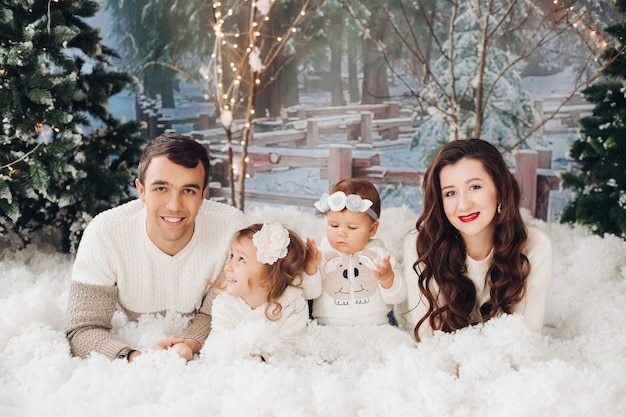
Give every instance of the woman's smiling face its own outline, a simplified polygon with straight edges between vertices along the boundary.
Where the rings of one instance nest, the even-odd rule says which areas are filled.
[[[498,202],[498,193],[494,181],[484,167],[481,161],[473,159],[464,158],[455,163],[442,168],[439,175],[444,212],[449,221],[460,233],[466,242],[470,239],[478,239],[483,242],[491,242],[493,238],[494,228],[493,220],[495,216]]]

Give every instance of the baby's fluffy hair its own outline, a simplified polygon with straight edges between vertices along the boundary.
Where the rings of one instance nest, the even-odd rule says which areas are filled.
[[[306,245],[296,232],[287,227],[283,226],[288,231],[290,242],[287,248],[287,254],[284,258],[278,259],[273,265],[263,264],[267,273],[263,285],[269,290],[268,303],[265,310],[266,317],[270,320],[277,320],[281,317],[282,305],[277,301],[282,295],[288,286],[299,286],[302,280],[302,276],[306,254]],[[233,240],[240,240],[246,238],[251,239],[263,227],[263,223],[255,223],[235,233]]]
[[[342,191],[347,195],[354,194],[358,195],[363,199],[369,199],[372,203],[371,208],[378,218],[380,218],[381,212],[381,200],[378,191],[373,183],[365,179],[359,178],[348,178],[342,180],[333,186],[330,192],[332,194],[338,191]]]

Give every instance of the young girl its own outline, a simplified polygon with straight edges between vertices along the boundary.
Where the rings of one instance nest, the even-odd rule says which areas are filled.
[[[306,329],[308,318],[308,308],[301,289],[297,287],[301,279],[306,251],[306,246],[296,233],[277,223],[267,223],[252,225],[237,232],[232,239],[230,257],[224,268],[225,281],[221,285],[222,290],[213,301],[212,310],[212,329],[210,340],[221,334],[236,332],[236,345],[228,348],[244,350],[243,354],[250,354],[263,360],[276,353],[290,348]]]
[[[507,167],[499,151],[488,142],[480,139],[450,141],[440,149],[425,174],[423,183],[424,209],[416,224],[416,230],[405,239],[404,263],[409,295],[405,313],[398,315],[399,320],[414,332],[416,341],[431,336],[435,330],[450,332],[488,320],[499,315],[516,313],[522,315],[530,329],[539,331],[542,326],[551,274],[551,247],[548,237],[537,229],[526,226],[519,211],[521,193],[514,177]]]
[[[380,239],[374,238],[379,226],[381,203],[378,191],[372,183],[363,179],[352,178],[342,180],[333,187],[330,195],[324,194],[314,207],[327,214],[326,235],[318,248],[314,240],[307,239],[308,251],[303,285],[307,299],[313,299],[312,314],[319,324],[348,326],[353,325],[385,324],[389,322],[388,315],[396,304],[406,300],[406,289],[399,265]]]

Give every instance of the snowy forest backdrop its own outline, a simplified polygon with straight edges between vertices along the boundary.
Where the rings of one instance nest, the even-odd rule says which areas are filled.
[[[6,240],[18,247],[28,244],[36,233],[47,236],[60,231],[59,250],[73,251],[87,222],[98,212],[134,197],[132,182],[138,154],[149,136],[133,109],[147,104],[158,111],[194,112],[197,108],[208,109],[225,136],[227,200],[244,210],[246,187],[266,187],[269,181],[249,174],[248,153],[252,132],[261,127],[286,128],[291,108],[396,101],[415,119],[415,128],[406,134],[407,146],[390,153],[380,151],[384,166],[406,165],[410,169],[423,170],[433,152],[445,141],[466,137],[483,137],[497,144],[509,161],[519,149],[552,147],[554,175],[569,171],[564,184],[573,191],[575,205],[568,210],[566,221],[586,224],[597,233],[623,234],[626,227],[622,141],[615,139],[622,128],[623,95],[620,91],[623,48],[620,38],[623,1],[580,0],[444,1],[428,0],[387,2],[338,0],[242,1],[200,2],[192,1],[21,1],[2,6],[0,107],[3,117],[0,159],[0,227]],[[409,203],[419,211],[419,187],[380,184],[385,204]],[[584,110],[572,110],[587,87],[598,85]],[[324,191],[329,185],[313,171],[311,196]],[[569,196],[562,194],[552,217],[556,220]],[[318,147],[347,139],[330,136],[319,142]],[[277,187],[290,192],[283,179],[270,180]],[[571,158],[568,147],[578,141],[578,151]],[[582,132],[578,128],[579,118],[590,119]],[[357,140],[348,143],[356,148],[365,146]],[[194,127],[174,126],[183,133]]]
[[[136,1],[22,0],[0,4],[0,250],[0,416],[156,416],[178,414],[233,416],[421,415],[426,416],[622,416],[626,414],[626,346],[623,307],[626,303],[626,170],[623,25],[626,0],[413,0],[240,1],[148,0]],[[132,185],[138,156],[146,139],[146,126],[136,122],[136,96],[139,104],[184,114],[210,109],[226,139],[221,148],[241,150],[249,144],[251,131],[262,126],[282,129],[290,123],[288,109],[396,101],[415,118],[416,128],[402,133],[394,149],[383,148],[384,139],[374,135],[373,149],[380,149],[382,165],[420,171],[440,142],[479,135],[495,142],[510,161],[516,150],[549,147],[552,151],[551,171],[564,177],[564,191],[554,193],[554,208],[546,223],[524,214],[529,222],[547,232],[553,245],[553,278],[543,334],[531,334],[514,315],[416,344],[407,333],[393,327],[334,329],[311,324],[302,342],[305,354],[261,364],[241,354],[254,335],[244,331],[233,335],[232,343],[208,349],[187,365],[169,351],[146,354],[130,366],[95,355],[86,359],[71,358],[63,327],[73,253],[84,227],[96,213],[135,197]],[[245,157],[229,162],[231,203],[243,206],[242,189],[317,197],[330,186],[318,167],[283,168],[246,177]],[[379,235],[401,260],[401,240],[422,209],[419,186],[379,184],[383,205]],[[324,221],[310,207],[247,201],[245,210],[251,221],[281,221],[303,234],[320,240]],[[177,331],[187,323],[177,315],[146,317],[135,323],[116,313],[113,332],[136,347],[149,347],[151,342]],[[320,149],[338,141],[361,149],[368,145],[336,135],[320,138]],[[197,128],[190,123],[175,126],[183,134]],[[566,221],[584,226],[558,224],[562,213]]]

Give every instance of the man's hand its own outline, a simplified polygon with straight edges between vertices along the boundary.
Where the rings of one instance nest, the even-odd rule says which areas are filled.
[[[172,346],[171,349],[175,350],[181,358],[185,359],[188,363],[193,357],[193,352],[189,346],[187,344],[183,342],[184,343],[178,343]]]
[[[201,347],[200,343],[194,339],[186,339],[174,336],[172,336],[158,342],[154,345],[153,349],[159,350],[163,350],[172,349],[176,351],[180,357],[188,361],[192,359],[194,354],[199,352]]]
[[[142,354],[142,352],[138,350],[133,350],[128,356],[127,360],[128,362],[132,362],[136,357]]]

